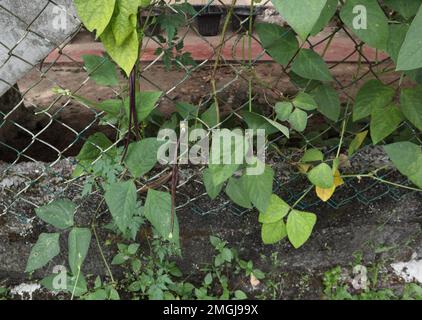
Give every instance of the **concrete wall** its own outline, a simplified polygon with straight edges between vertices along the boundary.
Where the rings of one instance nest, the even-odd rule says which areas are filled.
[[[59,46],[72,34],[76,31],[79,25],[79,21],[76,17],[72,0],[55,0],[56,5],[47,0],[0,0],[0,96],[16,83],[19,79],[36,65],[55,48]]]
[[[58,47],[70,36],[76,31],[79,25],[79,21],[76,15],[73,5],[73,0],[54,0],[57,5],[47,0],[0,0],[0,30],[2,31],[0,35],[0,97],[22,77],[43,59],[53,50]],[[211,0],[190,0],[190,4],[205,4]],[[214,0],[214,4],[221,5],[221,2],[230,5],[233,0]],[[250,0],[237,0],[237,5],[250,5]],[[271,1],[264,0],[256,5],[272,6]],[[169,0],[170,3],[175,1]]]

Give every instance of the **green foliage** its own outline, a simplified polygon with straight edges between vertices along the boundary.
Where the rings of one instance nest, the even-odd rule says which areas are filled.
[[[40,281],[41,285],[48,290],[53,293],[65,292],[72,296],[76,297],[80,297],[86,293],[87,293],[88,289],[87,283],[85,277],[81,274],[78,276],[73,276],[65,273],[66,279],[62,280],[66,282],[59,285],[63,285],[62,289],[58,289],[55,284],[57,280],[58,274],[52,274],[47,276]]]
[[[216,188],[221,185],[223,184],[239,169],[240,165],[236,164],[210,164],[207,172],[210,176],[212,185]]]
[[[219,123],[219,119],[218,108],[217,104],[213,103],[201,116],[201,120],[209,127],[207,128],[212,128],[216,127]]]
[[[308,120],[308,116],[306,112],[297,108],[290,114],[288,121],[293,129],[299,132],[303,132],[306,128]]]
[[[411,284],[407,284],[404,289],[402,299],[405,300],[422,300],[422,287],[414,283],[409,283]]]
[[[275,133],[279,131],[280,130],[275,127],[271,124],[271,123],[266,120],[268,119],[264,117],[259,114],[253,112],[243,111],[242,116],[249,129],[254,130],[260,130],[258,129],[265,130],[266,135],[270,135]]]
[[[227,246],[227,242],[211,235],[210,241],[215,250],[212,262],[204,266],[199,270],[203,279],[198,287],[185,280],[189,277],[185,277],[172,258],[177,252],[174,248],[156,238],[150,241],[150,254],[144,254],[138,244],[118,244],[118,252],[113,259],[113,264],[119,265],[126,270],[121,288],[135,299],[143,298],[152,300],[199,299],[213,300],[220,299],[230,299],[237,300],[246,298],[246,294],[231,284],[235,278],[229,278],[230,274],[238,276],[242,273],[247,277],[253,276],[257,279],[264,279],[265,275],[262,271],[254,267],[253,262],[239,259],[237,251]],[[104,297],[103,287],[97,280],[94,290],[95,296]],[[91,297],[91,293],[85,297]]]
[[[286,237],[287,233],[286,225],[285,224],[283,220],[279,220],[273,223],[267,223],[263,224],[261,232],[261,237],[264,244],[274,244]]]
[[[287,65],[294,56],[299,49],[299,45],[294,33],[291,29],[284,28],[280,26],[274,24],[266,23],[260,23],[256,25],[256,30],[257,32],[263,47],[272,58],[277,62],[282,65]]]
[[[87,255],[91,240],[91,231],[87,228],[83,228],[73,227],[69,233],[68,238],[68,260],[72,275],[71,277],[67,276],[67,286],[73,288],[71,292],[74,295],[79,296],[86,292],[86,284],[81,271],[82,265]],[[32,272],[43,267],[60,253],[59,233],[42,233],[39,237],[37,242],[33,247],[29,256],[25,272]],[[56,200],[49,204],[37,209],[37,215],[46,222],[60,229],[67,229],[74,225],[74,215],[76,207],[73,203],[68,200]],[[52,285],[55,275],[52,275],[43,280],[43,285],[54,290]]]
[[[312,184],[318,187],[325,189],[331,188],[332,187],[334,183],[333,172],[332,168],[327,164],[326,163],[322,163],[312,169],[308,174],[308,178]]]
[[[171,5],[172,10],[171,14],[163,14],[156,17],[156,22],[165,32],[167,39],[160,35],[156,36],[161,43],[167,43],[166,46],[157,48],[155,55],[162,55],[162,59],[167,71],[170,70],[173,66],[177,69],[186,69],[190,66],[194,67],[198,64],[193,59],[190,52],[183,51],[184,44],[183,39],[178,37],[178,29],[183,26],[188,22],[187,17],[196,15],[197,13],[193,7],[187,1],[182,3],[178,3]]]
[[[137,26],[138,22],[138,8],[149,4],[149,1],[129,0],[109,0],[105,1],[93,0],[75,0],[75,5],[81,20],[89,31],[96,30],[107,52],[120,67],[125,71],[126,75],[129,75],[138,60],[139,50],[139,42]]]
[[[384,0],[384,3],[392,9],[396,11],[402,15],[405,19],[409,19],[415,16],[416,13],[421,5],[421,2],[418,0]]]
[[[316,102],[312,96],[306,93],[302,92],[300,92],[294,99],[292,102],[294,106],[303,110],[310,111],[315,110],[318,106]]]
[[[277,119],[281,121],[286,121],[290,118],[289,117],[293,110],[293,104],[290,102],[278,102],[275,106],[275,110],[277,114]]]
[[[348,293],[347,287],[341,284],[342,270],[340,266],[334,268],[325,272],[323,277],[324,293],[327,298],[334,300],[344,300],[353,298],[349,292]]]
[[[82,296],[84,294],[88,291],[87,287],[88,287],[85,277],[81,274],[80,275],[68,276],[67,279],[67,292],[72,295],[78,297]]]
[[[60,253],[59,239],[60,233],[41,233],[36,243],[33,247],[29,256],[26,267],[25,272],[32,272],[43,267],[55,257]]]
[[[109,185],[104,196],[106,202],[116,225],[123,234],[130,226],[132,222],[132,218],[136,209],[137,204],[137,200],[136,187],[133,181],[130,180],[125,182],[117,182]]]
[[[264,172],[260,175],[248,175],[244,176],[244,187],[250,200],[255,207],[261,212],[265,212],[269,205],[272,193],[272,189],[274,176],[274,172],[273,169],[266,165]]]
[[[220,193],[224,185],[224,183],[216,184],[214,183],[213,176],[213,172],[208,168],[204,170],[203,175],[203,180],[206,190],[208,194],[211,199],[215,199]]]
[[[413,70],[422,67],[422,49],[418,40],[417,40],[420,35],[420,31],[422,27],[422,6],[418,12],[409,29],[407,33],[403,44],[400,50],[397,63],[397,70]]]
[[[72,227],[74,223],[74,214],[76,210],[76,206],[70,200],[64,199],[60,199],[62,200],[57,200],[45,206],[36,209],[36,213],[39,218],[49,224],[50,224],[59,229],[66,229]]]
[[[292,71],[298,75],[306,79],[316,80],[323,81],[332,81],[333,79],[327,65],[320,55],[309,49],[301,49],[299,53],[295,59],[292,65]]]
[[[316,149],[308,149],[304,154],[301,159],[300,162],[305,163],[321,161],[323,161],[324,157],[322,152],[320,150]]]
[[[349,270],[343,269],[339,266],[326,271],[323,276],[324,294],[327,299],[334,300],[422,300],[422,289],[419,285],[412,283],[403,285],[401,290],[394,290],[382,288],[379,288],[376,279],[378,276],[378,271],[374,271],[373,279],[368,279],[368,283],[367,288],[359,290],[353,289],[350,283]],[[357,275],[351,275],[352,278]]]
[[[386,49],[389,33],[388,20],[380,6],[377,0],[348,0],[342,8],[340,12],[340,16],[342,20],[355,35],[370,46],[382,50]],[[365,8],[365,11],[358,12],[354,12],[355,8]],[[359,14],[363,14],[361,18],[365,20],[366,23],[359,19]],[[366,10],[366,16],[364,15]],[[363,22],[363,25],[359,24]]]
[[[93,106],[94,108],[104,112],[109,116],[107,119],[108,121],[115,122],[112,120],[118,120],[118,118],[121,114],[123,109],[123,101],[122,101],[118,99],[110,99],[112,100],[107,100],[103,101],[100,103]],[[119,121],[115,121],[116,124]]]
[[[112,17],[114,11],[116,0],[74,0],[75,5],[79,16],[87,29],[90,31],[96,30],[97,37],[101,36],[104,31],[109,23]]]
[[[123,69],[128,77],[136,63],[138,59],[139,50],[138,47],[139,46],[137,33],[135,30],[131,32],[128,38],[119,46],[116,41],[112,28],[108,26],[104,33],[101,36],[101,40],[107,52],[118,65]]]
[[[69,264],[73,275],[76,275],[80,274],[82,265],[87,255],[89,248],[91,240],[91,231],[86,228],[73,228],[70,232],[68,237],[69,255]]]
[[[394,132],[403,120],[403,117],[400,111],[396,106],[392,104],[385,107],[381,107],[377,106],[373,108],[371,116],[371,122],[370,127],[371,137],[374,145],[376,144],[384,139]]]
[[[148,173],[157,163],[157,154],[159,149],[163,142],[159,141],[155,138],[147,138],[138,142],[132,143],[129,147],[127,156],[125,162],[128,168],[134,177],[137,178],[141,177]]]
[[[100,277],[98,276],[95,280],[93,290],[90,291],[86,293],[82,296],[81,297],[82,300],[87,300],[91,301],[96,300],[120,300],[120,298],[119,294],[115,288],[110,284],[108,284],[102,281]]]
[[[409,25],[405,23],[398,24],[394,24],[390,25],[390,35],[387,47],[387,51],[393,61],[397,65],[400,52],[406,37],[407,33],[409,29]],[[412,80],[420,84],[421,82],[421,68],[417,68],[419,69],[405,71],[405,75],[409,77]]]
[[[227,242],[223,241],[219,238],[214,236],[210,236],[210,241],[213,246],[217,251],[218,253],[214,258],[214,265],[215,267],[219,267],[223,265],[225,263],[231,263],[234,257],[234,254],[232,250],[226,247],[227,243]]]
[[[92,165],[86,180],[82,194],[84,196],[90,193],[95,188],[101,188],[99,183],[103,180],[108,184],[115,183],[124,170],[122,165],[118,161],[117,159],[120,155],[120,150],[116,154],[115,158],[110,158],[106,156],[101,157],[95,161]]]
[[[369,80],[361,87],[357,94],[353,111],[353,121],[357,121],[370,116],[374,108],[380,108],[384,107],[391,102],[393,98],[395,93],[394,89],[388,86],[383,84],[378,80]]]
[[[172,43],[175,38],[177,34],[177,29],[183,25],[185,21],[185,19],[184,15],[180,12],[178,14],[168,15],[161,15],[157,18],[158,22],[165,32],[167,36],[167,41],[168,43]]]
[[[73,177],[78,177],[85,174],[93,171],[93,163],[101,157],[111,159],[115,159],[117,152],[112,143],[103,133],[95,133],[87,139],[87,140],[79,153],[76,158],[78,160],[78,164],[73,173]]]
[[[9,291],[6,287],[0,286],[0,301],[3,300],[8,300],[8,297]]]
[[[287,236],[289,240],[295,248],[299,248],[301,246],[307,241],[311,234],[316,221],[316,216],[312,213],[299,211],[292,208],[275,194],[273,194],[266,212],[260,212],[259,218],[259,222],[262,223],[261,236],[264,244],[273,244],[278,242]],[[283,220],[287,216],[287,223]]]
[[[176,213],[171,211],[171,195],[167,193],[157,191],[150,189],[147,196],[145,204],[145,216],[149,221],[161,237],[174,243],[179,247],[179,227],[177,218]]]
[[[219,135],[213,137],[212,145],[210,155],[209,173],[211,177],[213,185],[217,186],[225,182],[239,169],[240,165],[244,160],[245,151],[247,150],[247,146],[243,137],[236,131],[232,131],[225,129],[221,131]]]
[[[316,25],[320,18],[322,12],[326,6],[327,0],[271,0],[276,8],[288,23],[304,41],[308,36],[314,29]],[[318,27],[321,27],[321,23],[318,23]]]
[[[422,87],[419,86],[415,88],[403,89],[401,92],[401,97],[400,99],[401,105],[400,109],[408,121],[414,125],[418,130],[422,131]]]
[[[250,200],[248,196],[247,190],[245,184],[245,177],[238,179],[231,177],[233,178],[230,178],[227,184],[225,191],[226,193],[233,202],[241,207],[248,209],[252,209],[252,205]]]
[[[135,243],[128,245],[120,243],[116,246],[118,246],[118,253],[114,256],[112,261],[111,264],[114,265],[121,265],[125,263],[131,259],[131,258],[135,257],[139,249],[140,245]],[[134,260],[131,264],[133,269],[135,269],[133,271],[139,272],[138,261]]]
[[[186,120],[196,119],[198,115],[199,109],[199,108],[191,104],[182,102],[178,102],[177,104],[176,102],[176,109],[183,119]]]
[[[366,129],[365,131],[358,133],[355,137],[351,142],[349,146],[348,152],[348,156],[350,157],[357,151],[358,151],[364,142],[367,136],[368,132]]]
[[[402,46],[408,30],[409,29],[409,25],[401,23],[399,24],[394,24],[390,25],[389,30],[389,39],[387,45],[386,51],[389,55],[392,60],[397,64],[397,62],[400,50]]]
[[[414,184],[420,188],[422,188],[422,152],[421,147],[410,142],[398,142],[384,147],[384,148],[391,160],[397,168],[401,173],[409,178]]]
[[[101,86],[115,86],[119,84],[119,82],[116,71],[116,67],[106,56],[102,57],[94,55],[83,55],[82,57],[84,61],[84,65],[87,72],[88,72],[91,79]]]
[[[324,8],[323,9],[319,18],[315,24],[312,30],[311,35],[314,36],[324,29],[325,26],[327,26],[335,14],[337,9],[338,4],[338,0],[327,0]]]
[[[259,217],[259,222],[263,224],[270,224],[275,223],[281,220],[288,214],[290,210],[290,206],[279,197],[277,195],[273,194],[271,197],[270,202],[266,211],[264,212],[260,212]]]
[[[290,137],[290,133],[289,128],[281,124],[276,121],[270,119],[264,116],[262,116],[267,122],[275,128],[282,133],[283,133],[284,136],[288,138]]]
[[[102,152],[110,148],[112,145],[111,141],[102,133],[96,133],[90,137],[84,145],[77,157],[79,161],[92,161],[96,160],[100,155],[101,157]],[[112,152],[110,155],[113,156]]]
[[[216,252],[216,255],[214,256],[213,263],[203,268],[202,271],[206,273],[201,287],[195,288],[194,293],[195,297],[200,300],[217,300],[215,299],[226,300],[230,299],[237,300],[247,299],[247,295],[241,290],[232,289],[231,286],[229,276],[231,274],[238,274],[243,270],[248,277],[256,273],[261,279],[265,276],[259,269],[254,269],[252,261],[245,261],[238,258],[237,250],[227,247],[227,242],[215,236],[211,236],[210,241]],[[216,297],[209,293],[213,289],[221,294]]]
[[[150,91],[143,91],[136,94],[136,103],[137,117],[138,121],[143,121],[147,119],[153,111],[155,109],[156,105],[162,94],[162,92]],[[129,112],[130,108],[129,97],[124,102],[125,109],[127,117],[129,117]]]
[[[329,119],[333,121],[338,121],[340,115],[341,109],[341,105],[338,93],[331,85],[323,83],[310,92],[316,102],[318,107],[318,111]]]
[[[314,226],[316,222],[316,215],[312,213],[299,211],[294,209],[289,215],[287,221],[286,227],[287,233],[289,240],[295,248],[299,248],[307,241],[311,234]]]
[[[122,46],[125,41],[129,38],[134,31],[136,31],[139,2],[136,0],[118,0],[116,4],[115,14],[111,23],[111,27],[117,46]]]

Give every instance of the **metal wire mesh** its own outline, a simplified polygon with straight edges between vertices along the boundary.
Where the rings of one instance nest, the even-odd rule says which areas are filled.
[[[71,7],[71,1],[35,1],[30,19],[20,16],[20,10],[11,12],[10,1],[2,0],[0,4],[0,21],[18,20],[23,32],[14,44],[5,43],[0,36],[0,82],[8,92],[1,98],[0,113],[0,217],[9,214],[31,221],[33,208],[59,197],[75,198],[80,207],[99,198],[98,190],[81,197],[85,178],[71,178],[71,173],[76,162],[74,157],[91,134],[100,131],[114,137],[121,133],[116,124],[99,122],[104,114],[69,98],[54,94],[52,88],[58,87],[97,101],[123,96],[127,89],[122,78],[120,84],[112,89],[96,88],[84,68],[81,54],[92,53],[100,55],[103,51],[102,45],[79,25],[59,37],[39,31],[39,25],[47,21],[41,18],[46,12],[50,15],[55,6]],[[280,95],[289,96],[300,88],[290,72],[291,63],[284,67],[274,63],[268,58],[255,33],[249,34],[249,17],[239,18],[232,28],[216,37],[204,37],[198,30],[198,14],[186,16],[178,28],[177,36],[171,44],[163,41],[164,33],[144,37],[141,53],[141,88],[148,90],[158,90],[164,92],[158,106],[169,116],[174,110],[175,101],[187,101],[204,108],[213,100],[210,81],[216,67],[217,93],[221,106],[230,106],[221,126],[242,117],[238,112],[252,103],[266,111],[272,106]],[[344,106],[342,117],[339,122],[321,121],[321,115],[311,114],[309,120],[312,125],[302,134],[295,134],[291,141],[274,135],[267,145],[268,159],[277,165],[274,191],[291,204],[300,199],[307,184],[302,175],[298,173],[295,164],[306,149],[312,147],[322,149],[327,157],[335,153],[343,121],[350,116],[350,110],[344,107],[353,103],[356,91],[366,80],[374,78],[395,86],[400,80],[400,75],[390,72],[393,66],[391,59],[368,48],[353,36],[336,16],[331,24],[317,36],[307,39],[305,46],[323,54],[333,74],[335,87],[339,93]],[[249,211],[235,206],[223,195],[210,202],[201,179],[202,168],[182,167],[177,200],[179,209],[184,208],[201,215],[228,212],[239,216]],[[345,184],[326,204],[337,209],[355,200],[367,204],[386,196],[398,200],[407,191],[372,180],[364,184],[357,179],[346,179]],[[269,20],[283,23],[272,8],[268,0],[255,5],[256,22]],[[167,52],[174,51],[182,41],[184,45],[183,53],[193,50],[192,55],[195,61],[171,58],[172,69],[168,71],[163,63]],[[28,57],[21,44],[34,37],[39,39],[31,44],[45,47],[46,51],[37,57]],[[369,128],[367,123],[352,124],[348,122],[343,145],[348,145],[356,133]],[[379,177],[406,185],[408,181],[389,166],[378,173]],[[420,133],[415,131],[411,125],[404,123],[398,131],[420,145]],[[311,193],[297,204],[299,209],[307,209],[322,203]],[[205,6],[218,5],[227,14],[233,7],[225,1],[210,1]],[[17,59],[25,64],[25,68],[16,73],[16,77],[10,77],[10,71]],[[384,155],[380,153],[377,157],[366,159],[368,170],[373,169]],[[163,174],[170,168],[163,168],[141,182],[145,185]],[[161,0],[160,5],[168,16],[175,13],[175,7]],[[67,14],[72,21],[77,19],[71,9]],[[121,145],[122,139],[114,139],[114,146]],[[104,158],[108,152],[97,145]],[[367,146],[362,151],[371,153],[373,147]],[[19,2],[22,9],[28,4]]]

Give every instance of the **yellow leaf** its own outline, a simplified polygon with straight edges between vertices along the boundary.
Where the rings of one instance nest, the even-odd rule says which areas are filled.
[[[318,187],[316,187],[316,193],[319,198],[323,201],[326,202],[331,198],[335,191],[336,187],[334,184],[331,188],[326,189]]]
[[[260,281],[256,278],[254,274],[252,273],[250,276],[250,282],[253,287],[256,287],[260,285]]]
[[[336,170],[334,174],[334,183],[335,187],[338,187],[344,184],[344,180],[343,180],[339,171],[340,170]]]
[[[115,40],[114,34],[111,26],[108,26],[105,30],[101,36],[101,40],[107,52],[116,63],[121,68],[125,71],[126,75],[129,76],[138,59],[139,45],[138,35],[135,29],[132,32],[122,44],[121,46],[118,46]]]
[[[356,134],[356,135],[352,142],[350,144],[348,152],[349,157],[353,155],[362,145],[368,133],[368,130]]]
[[[298,169],[300,173],[305,174],[306,174],[311,166],[310,164],[309,164],[302,163],[298,164]]]

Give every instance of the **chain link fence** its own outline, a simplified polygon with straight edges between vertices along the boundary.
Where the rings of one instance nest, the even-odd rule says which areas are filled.
[[[99,190],[83,196],[85,177],[71,178],[76,163],[75,157],[91,134],[102,132],[115,141],[113,146],[120,146],[124,142],[119,127],[102,119],[103,113],[73,99],[55,94],[54,88],[68,90],[74,95],[86,96],[97,102],[120,97],[128,90],[122,76],[116,87],[98,88],[84,69],[82,54],[103,54],[102,45],[78,23],[71,1],[35,1],[31,2],[0,0],[0,28],[6,31],[0,38],[0,117],[0,217],[11,215],[23,221],[31,221],[33,209],[51,200],[63,197],[74,199],[81,207],[100,202]],[[284,23],[267,0],[252,6],[236,6],[236,1],[208,1],[197,13],[183,14],[183,18],[175,18],[178,13],[174,6],[162,1],[153,10],[159,10],[161,24],[152,24],[142,44],[141,89],[163,91],[158,107],[167,119],[175,112],[175,103],[181,101],[191,103],[205,109],[213,100],[211,80],[216,80],[216,91],[224,117],[221,125],[228,125],[242,118],[239,112],[251,103],[265,113],[271,112],[273,106],[281,96],[293,96],[299,89],[313,85],[298,81],[291,72],[291,63],[284,67],[273,62],[262,47],[256,32],[250,32],[260,22]],[[274,192],[291,204],[298,202],[299,209],[306,209],[322,204],[312,192],[302,198],[307,187],[306,178],[298,172],[296,164],[307,148],[319,148],[328,157],[335,155],[344,123],[345,127],[342,154],[357,133],[368,129],[369,124],[364,122],[353,123],[349,117],[356,92],[366,80],[376,78],[387,84],[396,85],[402,78],[393,72],[394,66],[390,58],[367,47],[353,36],[336,15],[332,23],[317,36],[307,39],[305,46],[322,54],[329,65],[342,105],[342,116],[338,122],[324,120],[317,112],[310,115],[308,128],[303,134],[295,133],[289,140],[273,134],[267,144],[267,159],[276,171]],[[201,215],[226,212],[241,216],[248,211],[235,206],[223,195],[213,201],[209,200],[202,182],[202,167],[181,166],[177,202],[179,209],[185,208]],[[398,200],[408,191],[375,180],[350,178],[326,204],[338,209],[352,201],[358,201],[367,204],[386,196]],[[406,185],[408,181],[391,167],[381,147],[369,145],[342,163],[344,172],[365,173],[384,167],[376,173],[379,178]],[[210,29],[200,12],[217,5],[218,36],[205,36]],[[404,122],[398,131],[400,136],[421,144],[420,133]],[[140,188],[160,179],[172,169],[163,167],[144,180]],[[177,29],[175,36],[168,43],[169,33]],[[106,208],[100,205],[99,212],[106,212]],[[97,146],[105,157],[107,151]],[[228,13],[232,20],[225,20]]]

